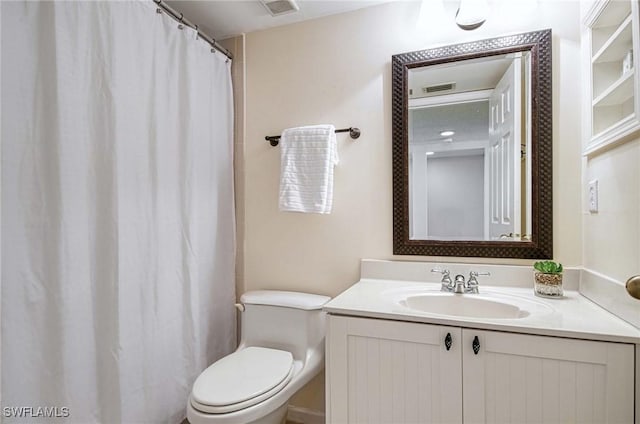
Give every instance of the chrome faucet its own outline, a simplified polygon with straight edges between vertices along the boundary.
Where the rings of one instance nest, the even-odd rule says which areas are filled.
[[[453,289],[449,291],[452,291],[458,294],[467,293],[467,284],[465,281],[465,277],[459,274],[455,276],[455,277]]]
[[[477,278],[479,276],[491,275],[489,272],[480,272],[472,271],[470,272],[468,281],[465,281],[465,277],[460,274],[456,275],[452,282],[449,269],[443,269],[435,268],[430,271],[432,272],[439,273],[443,275],[441,282],[441,291],[446,292],[451,292],[459,294],[478,294],[479,292],[478,288],[479,284]]]

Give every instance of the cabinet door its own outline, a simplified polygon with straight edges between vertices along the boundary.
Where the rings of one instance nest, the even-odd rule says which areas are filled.
[[[464,329],[463,334],[463,371],[464,423],[557,423],[561,422],[596,423],[632,423],[634,419],[634,346],[625,344],[585,341],[551,337],[524,335]],[[480,345],[477,355],[472,348],[476,336]]]
[[[330,315],[328,319],[327,342],[327,423],[462,423],[461,332],[459,328],[361,318],[343,317]],[[451,344],[448,351],[445,343],[448,333],[451,337]]]

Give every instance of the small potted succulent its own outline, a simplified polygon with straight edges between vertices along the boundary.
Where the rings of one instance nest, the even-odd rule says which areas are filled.
[[[539,261],[534,263],[535,274],[534,275],[534,291],[537,296],[548,297],[562,297],[563,295],[562,281],[563,277],[563,268],[562,264],[552,261]]]

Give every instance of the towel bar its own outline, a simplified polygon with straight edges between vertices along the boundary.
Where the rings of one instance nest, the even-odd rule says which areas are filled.
[[[335,133],[338,133],[349,132],[350,137],[355,140],[356,139],[361,135],[361,132],[359,128],[353,127],[349,127],[351,128],[337,129],[336,128]],[[277,146],[281,137],[281,136],[277,135],[279,136],[265,136],[265,140],[269,141],[272,147],[273,146]]]

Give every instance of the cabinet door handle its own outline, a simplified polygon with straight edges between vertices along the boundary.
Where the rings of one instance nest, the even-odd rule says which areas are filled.
[[[473,340],[472,345],[473,350],[476,355],[479,353],[480,347],[480,342],[477,336],[475,336]]]
[[[452,337],[450,333],[447,333],[447,334],[444,341],[445,345],[447,351],[449,351],[452,345]]]

